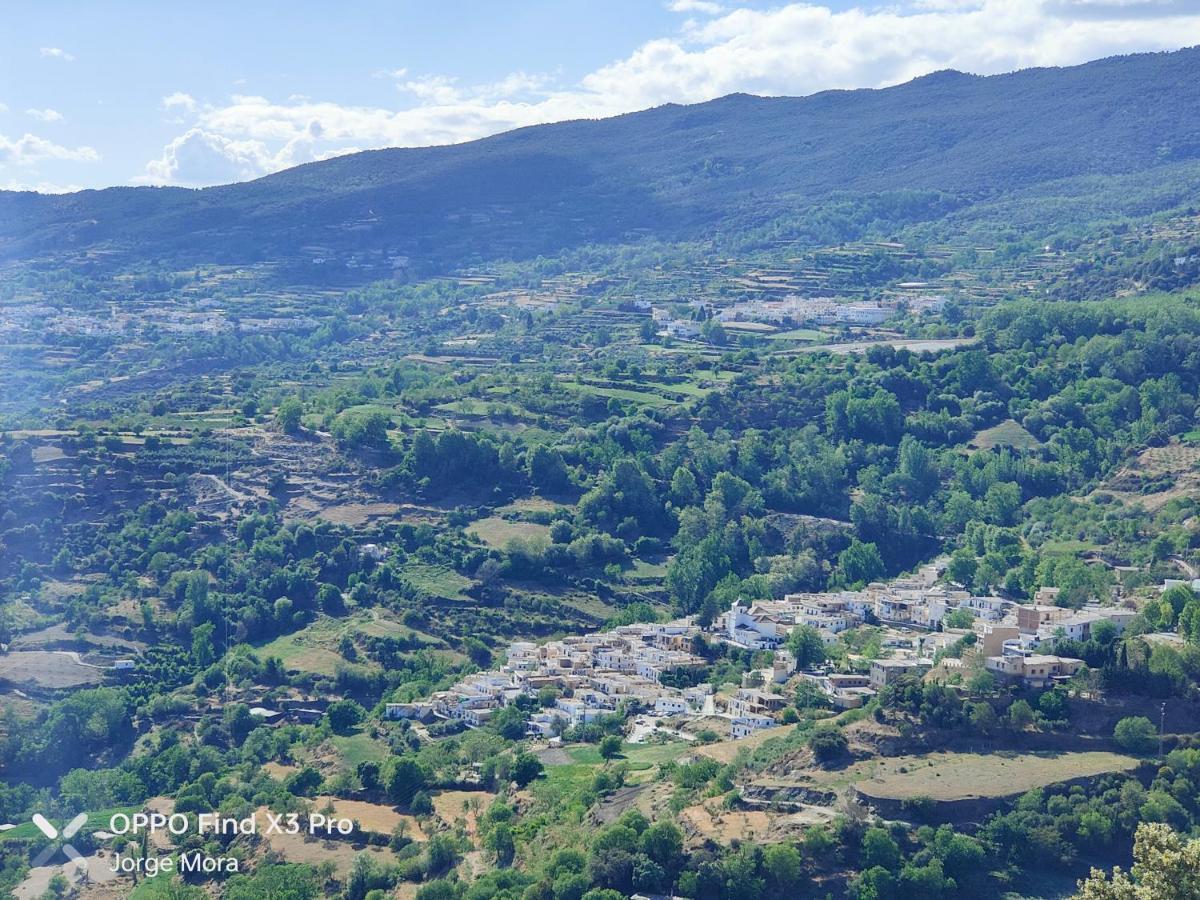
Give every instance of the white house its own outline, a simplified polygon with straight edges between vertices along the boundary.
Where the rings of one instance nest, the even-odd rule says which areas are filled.
[[[690,710],[689,704],[682,697],[665,695],[657,698],[654,705],[654,714],[661,716],[671,716],[687,714]]]
[[[736,740],[746,737],[756,731],[772,727],[776,724],[775,720],[767,716],[748,715],[735,717],[731,723],[731,737]]]

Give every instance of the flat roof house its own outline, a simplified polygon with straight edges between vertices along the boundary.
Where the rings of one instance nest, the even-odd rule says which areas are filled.
[[[986,669],[1006,678],[1019,681],[1027,687],[1038,688],[1047,687],[1057,680],[1068,678],[1085,665],[1082,660],[1071,658],[1037,654],[986,657],[985,662]]]
[[[905,659],[885,659],[872,661],[869,677],[870,686],[876,690],[880,689],[893,682],[902,675],[911,674],[922,675],[931,668],[930,662],[926,660],[913,658]]]

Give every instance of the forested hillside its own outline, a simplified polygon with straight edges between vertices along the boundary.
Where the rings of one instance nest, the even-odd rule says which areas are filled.
[[[1054,226],[1122,213],[1141,215],[1187,203],[1200,149],[1200,49],[1108,59],[1071,68],[1030,70],[985,78],[947,71],[884,90],[832,91],[805,98],[764,98],[736,95],[693,106],[671,105],[609,119],[536,126],[457,146],[370,151],[303,166],[252,182],[202,190],[121,188],[50,197],[0,192],[0,260],[49,255],[71,258],[91,249],[115,250],[121,260],[164,256],[182,264],[323,256],[321,247],[347,253],[374,250],[410,258],[417,267],[550,253],[589,242],[614,242],[643,233],[674,240],[711,236],[851,203],[865,205],[865,215],[839,215],[841,233],[822,235],[823,240],[855,239],[876,223],[888,228],[940,218],[950,212],[997,225],[1013,214],[1012,203],[1037,207],[1039,218]]]

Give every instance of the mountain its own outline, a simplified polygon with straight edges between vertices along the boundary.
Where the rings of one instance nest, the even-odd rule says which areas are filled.
[[[612,118],[534,126],[459,145],[363,152],[298,167],[250,182],[204,189],[120,188],[53,196],[0,192],[0,260],[78,256],[88,250],[117,261],[160,259],[181,263],[309,260],[325,247],[339,254],[375,249],[434,264],[547,253],[588,242],[624,240],[642,234],[682,240],[875,197],[884,220],[914,221],[956,210],[988,210],[998,224],[1034,204],[1039,216],[1058,217],[1102,194],[1109,214],[1142,214],[1192,200],[1200,158],[1200,47],[1176,52],[1115,57],[1069,68],[1034,69],[984,78],[946,70],[886,89],[825,92],[804,98],[766,98],[737,94],[695,105],[670,105]]]

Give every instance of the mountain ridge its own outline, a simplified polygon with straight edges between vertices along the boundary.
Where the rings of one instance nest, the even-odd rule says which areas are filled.
[[[1200,161],[1200,47],[1170,52],[1112,57],[1072,67],[1028,69],[986,77],[944,69],[888,88],[826,91],[800,98],[735,94],[692,105],[669,104],[605,119],[580,119],[525,127],[461,144],[371,150],[305,164],[246,182],[203,188],[118,187],[60,195],[0,192],[0,259],[15,260],[102,250],[119,259],[162,258],[178,262],[249,261],[300,256],[304,246],[328,247],[340,253],[382,250],[428,262],[528,256],[592,242],[618,241],[646,233],[666,239],[702,238],[722,223],[750,224],[818,208],[834,198],[912,192],[953,197],[952,205],[972,205],[1072,179],[1160,171],[1175,179],[1177,164]]]

